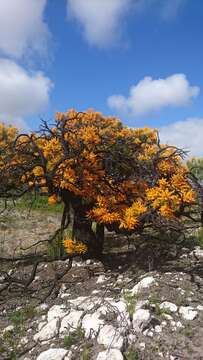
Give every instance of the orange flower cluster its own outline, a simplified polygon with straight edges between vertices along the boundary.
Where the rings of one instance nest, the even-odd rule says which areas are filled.
[[[75,241],[71,239],[66,239],[63,241],[64,247],[67,253],[72,255],[73,254],[83,254],[87,252],[87,246],[85,244],[78,242]]]

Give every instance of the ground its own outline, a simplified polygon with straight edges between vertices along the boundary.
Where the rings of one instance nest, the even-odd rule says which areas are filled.
[[[69,265],[69,260],[39,264],[34,282],[24,291],[14,286],[9,293],[0,292],[0,359],[35,360],[42,354],[40,359],[46,359],[44,352],[50,349],[62,349],[66,351],[59,358],[59,351],[56,359],[88,360],[105,359],[116,359],[112,353],[104,354],[111,347],[118,359],[131,360],[153,360],[157,359],[182,360],[198,360],[203,359],[203,265],[203,255],[200,250],[184,247],[178,255],[174,250],[163,259],[159,253],[149,252],[147,244],[133,248],[126,245],[124,239],[119,239],[107,233],[107,242],[105,249],[110,248],[110,254],[105,253],[102,262],[76,258],[70,271],[56,281],[56,274],[64,272]],[[33,242],[46,239],[57,229],[60,223],[60,214],[42,213],[38,211],[32,212],[28,218],[24,211],[17,211],[1,218],[0,232],[1,246],[1,254],[9,255],[12,247],[14,253],[17,243],[22,248],[30,246]],[[17,278],[29,276],[32,266],[28,264],[22,268],[15,262],[15,271]],[[2,264],[1,269],[10,270],[10,265]],[[88,330],[88,318],[93,332]],[[107,342],[115,331],[111,344]],[[62,332],[62,325],[65,320],[66,327]],[[118,239],[122,246],[118,252]],[[42,251],[45,245],[40,246]],[[162,305],[167,302],[166,306]]]

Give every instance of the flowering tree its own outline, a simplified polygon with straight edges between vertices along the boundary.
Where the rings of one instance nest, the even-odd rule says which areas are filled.
[[[14,196],[29,190],[34,190],[49,195],[48,200],[51,204],[61,201],[65,204],[62,220],[62,229],[71,224],[72,236],[63,243],[68,253],[88,251],[91,256],[99,257],[102,251],[104,236],[104,226],[113,231],[129,234],[134,233],[141,233],[146,227],[157,228],[179,227],[184,216],[188,215],[191,207],[195,202],[196,195],[190,184],[188,169],[182,163],[182,151],[174,147],[161,144],[156,130],[146,128],[142,129],[132,129],[122,125],[120,121],[113,117],[105,117],[100,113],[90,110],[84,113],[71,110],[65,113],[57,113],[53,127],[43,122],[39,133],[25,134],[18,135],[13,143],[12,152],[8,152],[5,146],[0,159],[0,180],[5,176],[11,179],[12,186],[4,189],[4,196],[11,196],[11,188],[15,189]],[[96,222],[96,232],[92,226],[92,222]]]

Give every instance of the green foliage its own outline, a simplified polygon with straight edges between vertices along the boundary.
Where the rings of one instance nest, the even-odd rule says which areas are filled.
[[[30,193],[25,194],[25,195],[16,201],[16,208],[22,210],[27,210],[30,208],[35,211],[49,212],[52,213],[62,213],[63,209],[63,205],[61,204],[56,204],[52,205],[48,204],[48,197],[45,195],[41,196],[43,195],[35,194],[30,192]]]
[[[139,354],[136,350],[130,349],[125,353],[125,356],[126,360],[139,360]]]
[[[137,302],[137,298],[136,296],[131,294],[132,293],[128,291],[124,293],[124,300],[127,306],[127,309],[129,313],[130,317],[132,317],[135,311],[135,306]]]
[[[68,349],[73,345],[76,344],[81,341],[81,339],[85,338],[84,337],[84,334],[81,328],[79,326],[74,332],[68,335],[64,336],[64,346],[67,350]]]
[[[201,227],[197,232],[196,237],[197,241],[197,245],[200,246],[201,249],[203,249],[203,227]]]
[[[89,360],[90,358],[90,351],[92,346],[91,343],[86,343],[82,353],[82,360]]]
[[[25,322],[28,320],[34,318],[37,313],[37,312],[34,306],[27,306],[24,308],[16,311],[12,313],[9,317],[9,319],[14,327],[13,330],[7,331],[4,332],[3,337],[3,344],[1,344],[1,339],[0,342],[0,353],[5,353],[7,354],[9,359],[13,360],[17,360],[18,358],[17,354],[20,343],[20,338],[25,335]]]
[[[154,309],[154,313],[158,316],[161,316],[165,314],[171,314],[170,310],[166,308],[160,308],[160,300],[156,294],[152,294],[149,298],[149,300],[148,298],[150,304],[153,305]]]
[[[9,318],[11,322],[14,326],[16,328],[21,329],[26,321],[29,319],[32,319],[37,313],[37,312],[34,306],[26,306],[25,308],[18,310],[13,313],[9,316]]]

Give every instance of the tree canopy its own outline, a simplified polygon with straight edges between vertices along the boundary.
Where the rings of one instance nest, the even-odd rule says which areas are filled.
[[[63,228],[70,222],[71,213],[73,213],[72,230],[72,237],[66,244],[67,249],[73,247],[74,241],[82,241],[90,252],[101,252],[104,225],[111,231],[130,233],[141,233],[146,226],[157,228],[174,226],[180,224],[183,217],[188,213],[188,209],[195,203],[196,195],[188,175],[188,168],[182,163],[183,152],[175,147],[161,144],[159,138],[157,130],[148,128],[134,129],[126,127],[116,117],[107,117],[98,112],[91,110],[80,112],[70,110],[64,113],[57,113],[54,123],[50,126],[43,120],[40,131],[27,134],[17,134],[17,129],[0,126],[0,142],[1,146],[0,163],[0,191],[1,197],[16,197],[25,192],[34,190],[43,194],[47,194],[49,203],[53,204],[60,200],[64,203]],[[92,229],[92,222],[96,222],[97,226],[96,234]],[[5,178],[10,180],[5,183]]]

